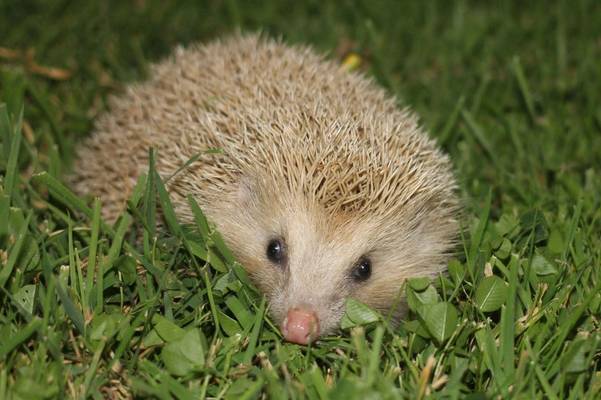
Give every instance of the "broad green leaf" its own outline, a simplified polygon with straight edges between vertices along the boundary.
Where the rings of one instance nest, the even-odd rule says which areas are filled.
[[[498,310],[505,302],[508,294],[508,284],[500,278],[494,275],[492,276],[486,277],[481,281],[476,290],[475,297],[475,301],[481,311],[486,312],[490,312]]]
[[[146,348],[159,345],[165,343],[165,341],[160,337],[155,329],[152,329],[142,340],[142,348]]]
[[[345,314],[348,318],[354,325],[350,326],[360,325],[364,325],[378,321],[379,317],[378,313],[373,310],[366,305],[352,298],[348,298],[345,303],[346,310]]]
[[[346,313],[344,313],[340,321],[340,328],[344,330],[356,326],[356,324],[350,319]]]
[[[421,277],[417,278],[411,278],[407,280],[409,286],[414,290],[418,292],[420,292],[424,290],[428,287],[431,282],[430,278],[424,277]]]
[[[180,340],[185,334],[185,330],[161,315],[155,314],[153,317],[152,321],[154,325],[154,329],[157,333],[164,341],[169,342]]]
[[[416,292],[409,287],[407,289],[407,301],[410,308],[414,311],[418,312],[420,308],[424,305],[429,304],[436,304],[441,300],[439,295],[436,290],[432,285],[429,285],[426,290],[420,292]]]
[[[506,258],[510,255],[512,247],[512,243],[507,239],[505,237],[502,241],[501,245],[499,247],[495,252],[496,256],[501,259],[505,259]]]
[[[432,336],[425,326],[425,325],[422,321],[418,320],[409,320],[411,321],[407,321],[403,324],[403,328],[409,332],[412,332],[424,338],[431,338]]]
[[[519,222],[516,218],[509,214],[503,214],[495,224],[494,224],[498,234],[502,236],[507,236],[507,235],[511,236],[510,234],[515,231],[519,224]]]
[[[458,322],[458,313],[455,307],[451,304],[447,302],[442,302],[432,305],[424,305],[420,313],[426,327],[438,343],[442,343],[451,336],[452,332],[456,329]]]
[[[161,353],[161,358],[165,365],[168,371],[174,375],[183,376],[194,371],[199,371],[203,368],[205,360],[205,354],[199,330],[194,328],[186,331],[183,337],[177,340],[166,344]]]
[[[553,275],[558,273],[558,269],[542,255],[537,253],[533,257],[532,261],[531,266],[535,273],[540,276]]]
[[[102,314],[94,318],[87,329],[88,337],[95,347],[103,341],[112,338],[115,334],[119,333],[120,324],[124,317],[122,313],[113,313],[111,314]]]
[[[31,314],[33,313],[34,302],[36,291],[36,285],[30,284],[31,285],[26,285],[22,287],[15,293],[14,298],[16,302],[28,312]]]
[[[223,330],[228,336],[232,336],[238,333],[241,333],[242,329],[236,320],[224,313],[220,310],[218,310],[218,316],[220,325]]]

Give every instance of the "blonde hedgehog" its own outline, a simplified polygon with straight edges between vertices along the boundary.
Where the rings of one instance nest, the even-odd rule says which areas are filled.
[[[292,46],[255,35],[236,35],[210,44],[180,48],[169,58],[152,67],[149,81],[128,87],[125,94],[113,99],[109,112],[98,118],[95,133],[80,146],[72,180],[76,192],[98,195],[104,203],[103,216],[112,221],[122,211],[139,174],[147,171],[149,147],[157,149],[157,170],[162,177],[169,176],[193,156],[204,152],[202,157],[168,182],[168,189],[179,219],[186,224],[194,222],[186,197],[193,195],[259,288],[267,297],[271,313],[288,341],[304,344],[336,331],[344,311],[345,300],[351,296],[384,313],[391,308],[405,279],[416,276],[434,276],[443,271],[456,238],[458,201],[450,161],[423,132],[411,111],[398,109],[394,99],[365,76],[348,71],[306,47]],[[209,148],[223,149],[220,154],[207,154]],[[395,318],[403,315],[402,305]]]

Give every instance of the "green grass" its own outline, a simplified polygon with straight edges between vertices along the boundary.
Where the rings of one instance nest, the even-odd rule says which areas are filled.
[[[436,1],[422,2],[322,2],[171,1],[7,1],[0,2],[0,104],[0,180],[0,399],[142,397],[190,399],[203,398],[435,398],[600,398],[601,392],[601,5],[598,1],[517,2]],[[326,338],[313,348],[286,344],[266,314],[266,306],[195,203],[196,226],[180,226],[173,213],[163,185],[152,167],[140,181],[127,213],[112,227],[99,219],[99,204],[77,198],[59,182],[71,163],[75,143],[91,131],[94,118],[106,108],[107,95],[121,91],[126,82],[144,78],[148,63],[166,55],[175,44],[210,39],[238,27],[283,36],[288,42],[307,42],[341,60],[340,49],[347,48],[361,56],[362,68],[421,115],[423,123],[453,158],[466,206],[462,244],[446,275],[431,282],[416,278],[404,286],[412,312],[397,329],[359,303],[349,301],[342,335]],[[156,231],[157,207],[166,218],[165,231]]]

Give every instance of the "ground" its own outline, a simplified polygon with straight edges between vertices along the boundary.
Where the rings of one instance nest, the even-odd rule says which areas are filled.
[[[595,0],[542,2],[412,1],[249,2],[241,0],[213,1],[7,1],[0,2],[0,203],[0,398],[262,398],[479,398],[600,398],[601,393],[601,3]],[[242,270],[197,209],[197,226],[181,227],[173,216],[162,183],[151,168],[132,199],[128,213],[113,227],[98,220],[98,204],[75,196],[61,183],[79,140],[91,132],[95,117],[106,109],[108,96],[121,91],[126,83],[144,78],[149,63],[168,54],[175,45],[213,38],[238,29],[263,32],[293,43],[308,43],[348,67],[361,69],[418,112],[423,123],[453,159],[465,206],[462,240],[447,276],[409,281],[402,287],[412,311],[398,328],[355,301],[349,301],[342,335],[326,338],[310,348],[285,343],[265,313],[266,305],[248,284]],[[166,230],[154,230],[157,207],[167,217]]]

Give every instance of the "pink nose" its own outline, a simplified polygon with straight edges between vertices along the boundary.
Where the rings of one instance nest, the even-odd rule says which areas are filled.
[[[288,310],[287,316],[282,325],[282,332],[286,340],[290,342],[305,345],[316,339],[319,335],[319,321],[315,312],[302,308],[292,308]]]

